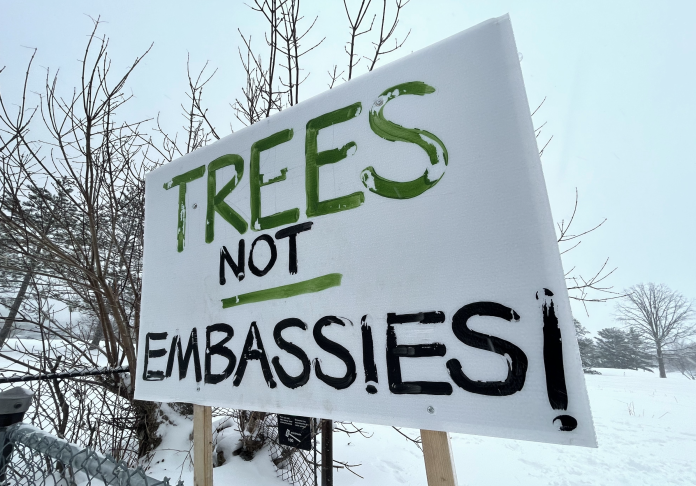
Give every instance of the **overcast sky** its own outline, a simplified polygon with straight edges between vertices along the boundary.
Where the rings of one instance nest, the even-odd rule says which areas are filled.
[[[410,28],[411,34],[401,51],[383,58],[381,65],[486,20],[509,12],[515,32],[531,110],[546,97],[546,102],[534,118],[536,127],[547,121],[539,138],[541,145],[554,135],[542,159],[554,217],[558,221],[571,215],[576,187],[581,197],[574,230],[585,230],[608,218],[603,227],[582,239],[582,244],[564,257],[564,266],[588,277],[609,257],[609,266],[619,268],[607,281],[618,291],[640,282],[664,283],[691,298],[696,298],[696,260],[694,253],[696,196],[694,154],[696,147],[696,3],[690,0],[667,2],[641,1],[490,1],[413,0],[403,11],[396,37],[402,39]],[[80,58],[92,26],[89,16],[105,21],[99,32],[109,37],[115,72],[119,71],[155,43],[128,85],[135,97],[130,106],[130,115],[147,119],[160,113],[164,125],[172,129],[181,124],[179,104],[185,101],[187,52],[197,70],[207,61],[218,71],[203,98],[219,130],[242,129],[229,105],[240,93],[244,80],[237,53],[240,38],[237,29],[252,35],[255,46],[262,43],[263,18],[238,1],[192,2],[0,1],[0,67],[8,66],[0,76],[0,89],[7,100],[18,100],[20,83],[32,48],[38,48],[32,88],[39,91],[46,68],[60,69],[60,86],[67,91],[76,84]],[[323,44],[305,57],[304,69],[309,73],[302,100],[327,89],[328,71],[336,63],[342,71],[348,59],[342,48],[350,33],[341,0],[302,2],[306,18],[320,17],[306,44],[326,38]],[[574,305],[574,315],[592,331],[614,325],[613,304],[589,305],[589,318],[581,305]],[[358,48],[368,56],[371,38],[367,33]],[[366,72],[363,62],[356,72]]]

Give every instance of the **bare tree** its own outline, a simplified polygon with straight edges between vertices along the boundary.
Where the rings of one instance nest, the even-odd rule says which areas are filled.
[[[390,26],[385,25],[387,17],[387,0],[383,0],[383,6],[381,16],[379,40],[373,42],[374,48],[374,53],[371,59],[367,58],[370,63],[368,70],[372,71],[376,65],[381,55],[392,53],[402,47],[405,42],[408,38],[410,34],[410,29],[401,42],[394,38],[394,44],[392,48],[387,47],[387,43],[394,35],[399,22],[399,16],[402,10],[411,0],[395,0],[395,9],[394,18]]]
[[[264,62],[264,56],[253,49],[251,36],[247,37],[239,30],[244,46],[244,52],[240,47],[239,55],[246,77],[246,83],[242,89],[243,99],[237,99],[232,105],[238,120],[246,126],[250,125],[288,106],[292,106],[298,103],[300,98],[300,87],[309,74],[302,76],[301,59],[323,42],[324,38],[305,48],[302,43],[315,25],[318,18],[315,18],[307,28],[302,28],[300,24],[304,18],[300,12],[300,0],[255,0],[251,9],[262,14],[266,20],[267,29],[264,36],[268,54]]]
[[[676,370],[686,377],[692,380],[696,380],[696,342],[683,340],[679,340],[668,350],[665,353],[666,366]]]
[[[616,306],[616,318],[628,328],[632,328],[653,345],[658,364],[661,378],[666,378],[665,365],[665,351],[671,346],[683,339],[696,334],[696,324],[694,320],[695,315],[693,303],[681,294],[662,284],[657,285],[653,283],[633,285],[625,291],[626,295]]]
[[[38,293],[40,299],[63,303],[85,316],[91,316],[99,327],[98,353],[109,366],[116,367],[127,364],[131,375],[127,382],[115,377],[102,385],[132,401],[136,367],[136,345],[139,331],[144,209],[144,174],[156,165],[148,156],[151,144],[140,128],[144,121],[119,120],[120,109],[131,97],[124,90],[128,78],[149,49],[121,74],[114,77],[108,55],[108,39],[99,37],[97,18],[82,57],[80,79],[77,86],[64,98],[59,87],[57,74],[46,73],[43,92],[36,107],[27,105],[27,81],[16,115],[11,115],[9,105],[0,95],[0,149],[3,191],[0,213],[0,231],[17,258],[3,265],[6,270],[30,273],[36,285],[42,285],[44,291]],[[52,323],[52,335],[59,337],[74,356],[81,356],[83,366],[100,360],[86,352],[95,341],[39,311],[34,324],[41,329]],[[157,442],[157,405],[138,401],[140,452],[144,456]],[[52,369],[59,364],[47,358],[41,362],[41,368]],[[38,218],[31,202],[38,199],[41,203]],[[26,78],[31,71],[30,60]]]
[[[565,276],[570,299],[582,302],[587,314],[587,303],[604,303],[610,300],[617,299],[624,295],[619,292],[614,291],[612,286],[605,282],[618,268],[607,267],[610,258],[607,258],[595,273],[594,271],[589,278],[580,273],[573,267],[566,271]],[[559,248],[569,244],[571,246],[561,249],[561,256],[579,247],[582,242],[581,238],[588,235],[603,226],[605,219],[590,229],[580,231],[576,233],[571,231],[578,209],[578,193],[576,188],[574,207],[569,220],[562,219],[557,225]]]
[[[310,47],[303,50],[302,41],[313,28],[318,18],[317,16],[307,28],[301,31],[299,24],[303,18],[300,14],[300,0],[286,0],[278,5],[281,15],[281,22],[278,28],[278,37],[281,41],[278,45],[278,51],[283,57],[286,63],[279,65],[287,71],[285,80],[281,77],[280,82],[287,89],[285,93],[287,106],[292,106],[300,102],[300,86],[308,77],[309,73],[301,77],[300,59],[304,56],[322,44],[325,38],[315,43]]]
[[[186,93],[189,103],[181,105],[182,110],[184,137],[180,140],[177,133],[173,135],[163,129],[158,116],[155,131],[160,139],[156,142],[150,137],[149,145],[159,157],[158,162],[168,163],[201,147],[205,146],[213,140],[219,140],[220,136],[208,117],[208,111],[203,105],[203,90],[216,74],[216,69],[209,76],[206,72],[209,62],[205,63],[197,75],[192,75],[191,70],[190,55],[187,60],[188,93]]]
[[[566,285],[569,293],[569,298],[582,303],[588,316],[589,312],[587,308],[587,303],[605,303],[611,300],[620,298],[624,295],[613,290],[613,286],[605,281],[618,269],[608,266],[609,257],[599,266],[596,272],[591,273],[589,277],[574,266],[565,272]],[[582,238],[601,228],[606,222],[606,218],[594,226],[588,229],[582,229],[576,232],[574,225],[578,211],[579,195],[576,187],[574,206],[569,219],[563,219],[557,223],[558,245],[562,257],[580,246]],[[546,121],[535,129],[535,137],[539,139],[546,124]],[[540,150],[539,154],[540,158],[553,139],[553,135],[551,135]],[[532,118],[536,115],[545,103],[545,97],[532,113]]]
[[[394,35],[399,22],[399,17],[403,8],[408,4],[410,0],[395,0],[394,5],[393,20],[388,20],[389,14],[387,10],[387,0],[383,0],[379,23],[380,27],[379,37],[373,43],[374,52],[370,57],[358,55],[357,43],[360,37],[371,32],[378,14],[373,15],[369,27],[362,27],[373,0],[361,0],[357,11],[352,14],[348,5],[348,0],[344,0],[344,7],[349,25],[350,39],[346,44],[345,51],[348,56],[348,68],[347,80],[352,79],[355,68],[363,58],[368,63],[367,70],[372,72],[382,55],[391,53],[401,48],[410,35],[410,29],[401,42]],[[342,72],[338,76],[336,72],[338,67],[334,66],[333,73],[329,70],[329,76],[333,79],[328,87],[332,88],[336,79]],[[393,48],[388,47],[388,42],[393,38],[394,40]]]
[[[348,7],[347,0],[344,0],[344,6],[350,27],[350,39],[345,50],[349,57],[348,60],[348,80],[352,79],[353,68],[357,66],[361,58],[356,54],[356,42],[359,36],[363,35],[371,31],[374,24],[374,16],[369,27],[364,30],[360,31],[360,28],[366,16],[372,0],[361,0],[361,2],[357,13],[354,18],[350,12]]]

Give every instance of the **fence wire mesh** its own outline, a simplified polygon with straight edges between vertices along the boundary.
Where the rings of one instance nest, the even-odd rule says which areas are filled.
[[[156,486],[169,486],[169,479],[158,480],[147,476],[140,468],[131,469],[124,461],[120,461],[109,455],[102,455],[90,448],[83,448],[47,433],[27,424],[17,424],[7,428],[0,429],[0,443],[2,447],[0,458],[0,486]]]
[[[314,419],[311,420],[311,436],[312,450],[306,451],[281,445],[278,440],[278,433],[277,416],[274,416],[273,425],[269,427],[267,431],[269,443],[270,456],[279,477],[293,485],[312,486],[317,484],[317,460],[318,456],[317,447],[317,436],[319,433],[318,420]]]
[[[24,422],[77,446],[101,453],[126,467],[134,468],[140,464],[138,453],[138,439],[135,425],[136,415],[132,403],[113,391],[114,385],[124,381],[114,378],[114,372],[94,374],[90,376],[43,376],[39,379],[15,373],[4,383],[0,382],[0,392],[19,385],[34,391],[34,399],[30,408],[25,415]],[[214,407],[212,416],[219,419],[217,429],[234,427],[239,434],[241,447],[236,453],[248,461],[260,450],[268,444],[268,452],[278,477],[290,484],[301,486],[312,486],[317,484],[315,464],[322,462],[317,450],[318,421],[312,420],[312,450],[306,451],[280,445],[278,441],[277,415],[226,408]],[[64,476],[72,474],[70,468],[65,469],[60,461],[52,460],[20,446],[8,471],[17,477],[38,478],[36,483],[29,479],[23,482],[10,482],[5,484],[47,484],[65,485],[102,484],[96,479],[86,479],[83,472],[75,471],[75,478],[71,484]],[[180,413],[189,414],[182,409]]]
[[[113,378],[113,373],[88,377],[56,378],[45,380],[24,381],[20,383],[0,383],[0,392],[19,385],[34,391],[34,399],[30,408],[25,415],[24,422],[72,443],[108,454],[131,467],[138,466],[138,442],[135,427],[136,416],[131,402],[119,395],[118,388],[122,382]],[[114,384],[117,392],[112,391]]]
[[[216,407],[212,409],[214,418],[222,418],[216,428],[213,441],[215,446],[215,433],[233,423],[241,437],[240,447],[234,452],[244,459],[250,460],[257,451],[268,445],[269,456],[276,470],[277,476],[283,480],[293,485],[306,486],[315,486],[317,482],[317,464],[321,459],[317,449],[317,437],[321,431],[316,419],[311,420],[312,427],[311,434],[312,450],[306,451],[281,445],[278,439],[278,423],[276,414],[256,412]]]

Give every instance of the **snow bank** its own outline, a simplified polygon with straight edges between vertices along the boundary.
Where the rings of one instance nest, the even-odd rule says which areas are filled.
[[[657,373],[627,370],[601,369],[602,375],[587,375],[586,380],[599,443],[599,449],[561,446],[519,441],[453,434],[452,441],[460,485],[649,485],[696,485],[696,381],[691,381],[676,373],[669,374],[667,379],[659,379]],[[335,458],[362,466],[354,468],[364,479],[339,469],[334,476],[335,485],[426,485],[426,479],[422,453],[413,445],[389,427],[366,425],[365,429],[375,434],[371,439],[334,434]],[[188,462],[182,465],[190,447],[188,437],[192,429],[191,421],[175,416],[172,420],[178,425],[166,427],[166,437],[149,471],[154,476],[182,477],[188,485],[192,484],[192,470]],[[249,485],[264,486],[288,484],[277,479],[267,450],[261,450],[253,462],[245,462],[236,457],[229,458],[223,466],[214,469],[215,486]],[[402,429],[413,437],[418,431]],[[232,439],[233,429],[226,431]]]

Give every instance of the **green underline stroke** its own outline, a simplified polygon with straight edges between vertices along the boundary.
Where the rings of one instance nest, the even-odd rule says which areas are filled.
[[[222,304],[223,308],[229,308],[247,304],[271,300],[287,298],[309,293],[313,293],[325,290],[332,287],[340,286],[342,277],[341,273],[333,273],[304,281],[264,290],[257,291],[239,295],[230,298],[222,299]]]

